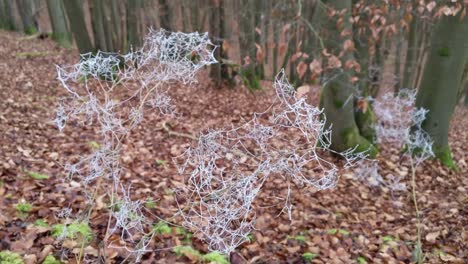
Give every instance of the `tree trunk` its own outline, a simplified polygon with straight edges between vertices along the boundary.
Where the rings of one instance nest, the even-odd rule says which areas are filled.
[[[417,47],[419,47],[417,58],[417,65],[415,73],[414,81],[416,89],[417,87],[418,89],[420,85],[422,72],[424,69],[423,65],[424,63],[427,51],[428,41],[430,40],[431,34],[431,28],[432,26],[427,22],[422,22],[421,20],[421,28],[419,31],[420,33],[418,37],[418,42]]]
[[[444,16],[438,21],[433,33],[429,53],[422,77],[421,84],[417,97],[417,106],[429,110],[422,127],[431,137],[433,141],[433,148],[437,158],[446,166],[454,168],[455,165],[451,157],[448,141],[449,122],[457,99],[457,94],[463,72],[468,49],[468,18],[466,15],[461,21],[460,14],[456,16]]]
[[[170,20],[170,11],[169,7],[168,0],[159,0],[159,10],[158,8],[160,19],[160,24],[161,28],[168,30],[172,30]],[[198,10],[196,10],[193,12],[198,12]]]
[[[401,89],[401,58],[402,54],[403,38],[403,30],[401,27],[396,37],[396,45],[395,60],[394,65],[395,63],[395,69],[394,73],[395,77],[394,92],[396,96]]]
[[[7,12],[5,8],[4,1],[2,0],[0,0],[0,28],[4,29],[5,27],[6,29],[6,12]]]
[[[402,85],[402,88],[415,89],[414,83],[414,79],[417,61],[417,54],[418,45],[417,47],[418,38],[419,20],[415,17],[413,17],[410,25],[410,29],[408,37],[406,59],[404,68],[404,73]]]
[[[134,0],[136,1],[128,1],[127,4],[127,41],[129,48],[132,47],[139,47],[141,44],[141,38],[138,30],[139,26],[138,27],[139,23],[138,14],[141,7],[141,2],[138,0]]]
[[[221,33],[222,29],[221,30],[222,25],[221,20],[222,16],[221,15],[221,0],[210,0],[210,28],[211,38],[214,42],[214,44],[218,46],[214,53],[215,58],[221,62],[211,65],[210,72],[210,76],[218,88],[221,87],[222,81],[221,65],[222,49],[222,43],[221,39],[222,39]]]
[[[50,19],[52,26],[53,32],[52,36],[54,40],[58,42],[60,46],[68,48],[72,46],[72,38],[67,23],[67,19],[64,11],[63,4],[61,0],[47,0],[47,5]]]
[[[342,69],[329,70],[325,72],[325,84],[322,90],[321,103],[323,107],[326,120],[326,126],[332,128],[332,141],[331,148],[339,152],[354,148],[356,152],[369,151],[369,156],[375,156],[377,152],[376,148],[360,134],[354,115],[354,98],[352,84],[350,78],[354,76],[354,71]],[[350,23],[351,7],[351,0],[331,0],[326,2],[329,8],[335,10],[346,10],[342,19],[343,22],[340,27],[336,22],[339,17],[328,17],[326,27],[328,34],[324,39],[324,43],[327,50],[336,55],[343,51],[343,43],[352,38],[352,34],[339,34],[344,31],[352,32],[352,24]],[[343,66],[345,61],[354,59],[353,51],[345,51],[341,58]]]
[[[103,0],[93,0],[90,5],[91,11],[91,20],[92,24],[93,32],[95,47],[96,50],[106,51],[110,51],[108,47],[107,40],[105,33],[104,23],[105,23],[102,1]]]
[[[111,11],[110,5],[102,0],[99,0],[102,9],[102,13],[103,15],[102,20],[106,41],[107,47],[106,51],[110,52],[114,52],[116,51],[113,40],[114,25],[113,22],[111,15],[112,9]]]
[[[5,13],[4,16],[4,26],[3,28],[7,30],[13,30],[11,31],[17,30],[17,27],[14,16],[14,11],[13,7],[14,3],[12,3],[12,0],[0,0],[1,1],[3,1]]]
[[[23,29],[24,33],[30,35],[34,34],[38,32],[37,23],[37,21],[35,21],[33,10],[34,4],[33,0],[17,0],[17,5],[21,18],[23,25]]]
[[[65,0],[63,1],[69,22],[71,30],[78,47],[80,53],[85,53],[94,51],[94,49],[89,36],[88,32],[86,28],[86,23],[85,23],[83,11],[80,0]]]

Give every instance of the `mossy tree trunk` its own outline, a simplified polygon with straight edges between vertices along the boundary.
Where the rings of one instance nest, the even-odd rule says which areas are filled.
[[[2,14],[4,21],[3,28],[7,30],[13,30],[11,31],[17,30],[17,27],[14,16],[14,10],[13,8],[14,2],[11,1],[13,0],[0,0],[1,1],[3,2],[4,14]]]
[[[0,0],[0,28],[4,29],[5,27],[6,29],[6,10],[5,5],[3,0]]]
[[[364,151],[369,151],[370,156],[375,156],[377,151],[370,141],[366,139],[361,135],[354,116],[355,109],[354,104],[353,84],[350,78],[356,75],[353,70],[342,69],[326,70],[324,76],[325,84],[322,89],[321,102],[324,112],[327,126],[332,128],[332,143],[331,148],[336,151],[344,151],[355,147],[357,152]],[[341,34],[344,32],[352,32],[352,25],[350,21],[351,9],[351,0],[330,0],[322,2],[329,8],[337,11],[346,10],[341,18],[337,16],[331,17],[327,17],[326,25],[327,35],[323,37],[325,47],[333,54],[337,55],[343,51],[343,43],[352,39],[352,34]],[[343,55],[341,58],[343,66],[347,60],[354,60],[354,56],[352,51],[344,51]],[[336,23],[338,19],[344,23]]]
[[[82,7],[80,0],[67,0],[63,1],[66,12],[69,22],[71,30],[80,53],[85,53],[94,51],[94,48],[90,38],[87,30]]]
[[[34,1],[32,0],[17,0],[16,2],[21,18],[21,20],[23,24],[23,29],[24,33],[30,35],[34,34],[38,32],[37,23],[37,22],[34,17]]]
[[[417,97],[417,106],[429,110],[422,127],[431,137],[433,141],[433,148],[436,155],[446,166],[455,167],[451,155],[448,143],[448,138],[449,124],[457,99],[457,94],[463,73],[465,63],[468,50],[468,18],[466,15],[462,20],[460,14],[456,16],[443,16],[437,23],[432,35],[431,44],[427,60],[422,77],[420,88]]]
[[[68,48],[72,46],[72,37],[68,27],[67,20],[64,9],[63,5],[62,0],[47,0],[47,6],[50,19],[52,26],[53,32],[52,37],[60,46]]]

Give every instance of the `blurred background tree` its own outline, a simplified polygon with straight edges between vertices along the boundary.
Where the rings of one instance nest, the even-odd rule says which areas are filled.
[[[466,1],[357,0],[133,0],[0,0],[0,25],[2,29],[20,31],[33,36],[51,35],[58,44],[66,48],[75,44],[81,53],[101,51],[124,53],[132,48],[138,48],[150,27],[178,31],[208,31],[217,47],[215,54],[220,63],[211,67],[209,75],[216,87],[232,86],[239,82],[252,91],[262,89],[264,80],[271,80],[282,67],[295,87],[318,87],[321,91],[321,103],[327,117],[327,124],[333,126],[334,149],[339,150],[357,146],[361,149],[370,149],[375,155],[373,124],[372,99],[390,90],[396,93],[403,88],[419,89],[418,105],[430,110],[427,122],[423,126],[432,136],[439,151],[438,157],[450,166],[450,151],[447,144],[447,131],[453,108],[458,100],[468,102],[467,66],[468,48],[466,13]]]

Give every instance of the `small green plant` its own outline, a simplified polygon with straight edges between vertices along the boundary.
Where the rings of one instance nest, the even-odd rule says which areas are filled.
[[[319,255],[318,254],[310,252],[307,252],[302,255],[302,259],[306,262],[310,262],[315,258]]]
[[[92,231],[88,223],[77,221],[67,225],[61,224],[57,224],[52,226],[52,230],[51,232],[53,237],[58,238],[80,239],[84,239],[84,242],[90,242],[92,239]]]
[[[172,228],[165,222],[161,221],[154,225],[153,230],[156,234],[168,234],[172,233]]]
[[[100,144],[95,141],[89,141],[88,144],[91,148],[91,149],[96,150],[100,148]]]
[[[190,232],[188,232],[184,229],[180,227],[177,227],[176,230],[176,234],[179,235],[183,236],[184,238],[183,242],[187,243],[191,243],[191,238],[192,240],[193,234]]]
[[[249,233],[246,238],[247,238],[247,239],[250,243],[255,241],[255,238],[253,234],[251,233]]]
[[[358,264],[366,264],[368,263],[366,259],[367,258],[365,258],[361,256],[359,256],[356,260]]]
[[[202,258],[203,260],[204,261],[208,263],[225,264],[229,264],[229,262],[226,256],[219,252],[215,251],[204,255]]]
[[[147,199],[145,203],[145,207],[149,209],[154,209],[156,206],[156,201],[154,200]]]
[[[41,227],[47,227],[49,226],[45,220],[43,219],[38,219],[34,222],[34,226]]]
[[[16,253],[9,251],[1,251],[0,254],[0,263],[11,264],[24,264],[24,262],[20,255],[17,253]]]
[[[191,259],[192,260],[197,259],[195,260],[199,260],[202,258],[202,254],[198,251],[190,246],[177,246],[173,248],[173,251],[177,256],[182,257],[180,256],[185,256]]]
[[[348,235],[350,235],[350,232],[346,230],[343,229],[339,229],[338,232],[339,234],[347,236]]]
[[[16,204],[15,209],[16,207],[16,209],[22,217],[27,216],[27,214],[31,211],[33,207],[32,204],[31,204],[24,202],[25,203],[20,203]]]
[[[344,235],[348,235],[351,233],[348,231],[343,229],[339,229],[333,228],[334,229],[329,229],[327,232],[327,234],[332,235],[339,234]]]
[[[163,166],[165,166],[167,162],[164,160],[157,159],[155,162],[158,167]]]
[[[62,262],[58,260],[53,256],[52,255],[48,255],[42,263],[43,264],[62,264]]]
[[[297,235],[294,237],[294,241],[295,240],[301,243],[306,243],[306,237],[302,235]]]
[[[31,177],[32,179],[39,180],[45,180],[51,178],[48,175],[36,172],[28,171],[26,171],[27,175]]]

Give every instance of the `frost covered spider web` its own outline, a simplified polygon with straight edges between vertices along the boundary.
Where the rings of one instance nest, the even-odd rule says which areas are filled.
[[[272,106],[265,112],[255,114],[251,120],[240,126],[228,129],[212,130],[202,135],[195,146],[187,149],[183,154],[175,159],[180,173],[186,176],[186,186],[177,191],[180,212],[184,219],[186,226],[199,234],[209,245],[210,249],[228,254],[241,244],[246,241],[247,235],[251,233],[255,219],[254,202],[268,178],[282,178],[287,184],[286,197],[277,197],[284,202],[284,210],[291,220],[292,205],[290,196],[293,185],[314,187],[319,190],[335,187],[340,167],[321,156],[320,151],[329,150],[331,131],[325,127],[325,121],[321,110],[308,104],[305,98],[297,98],[293,87],[287,80],[283,69],[276,77],[274,84],[276,99]],[[351,150],[339,154],[347,160],[344,167],[348,168],[361,158],[365,158],[365,153],[355,153]]]
[[[374,126],[376,134],[376,142],[390,148],[397,149],[404,148],[404,155],[409,157],[414,162],[416,166],[425,160],[434,156],[432,148],[432,141],[429,135],[422,129],[422,124],[426,117],[428,110],[415,107],[416,97],[416,90],[402,89],[395,95],[391,92],[387,92],[379,98],[375,99],[373,103],[373,108],[378,121]],[[388,174],[385,178],[380,175],[379,168],[377,160],[362,160],[354,170],[357,179],[368,181],[371,186],[384,186],[393,191],[402,191],[406,190],[406,186],[402,181],[404,177],[392,174]]]
[[[124,169],[121,163],[122,146],[132,129],[143,123],[146,109],[156,109],[161,114],[174,115],[175,110],[167,93],[168,83],[179,82],[187,85],[196,82],[196,75],[203,67],[217,62],[213,55],[215,47],[209,39],[207,33],[185,33],[151,29],[141,48],[133,50],[127,54],[121,54],[101,52],[82,54],[78,63],[67,66],[57,66],[58,79],[68,95],[60,100],[55,123],[61,132],[71,118],[84,126],[97,127],[101,140],[94,151],[77,162],[65,165],[69,178],[80,181],[91,205],[100,186],[110,191],[112,220],[105,240],[113,233],[120,233],[121,240],[116,247],[122,247],[134,254],[138,261],[146,251],[152,236],[147,227],[151,225],[143,214],[140,201],[133,201],[130,196],[130,188],[122,185],[120,178]]]

